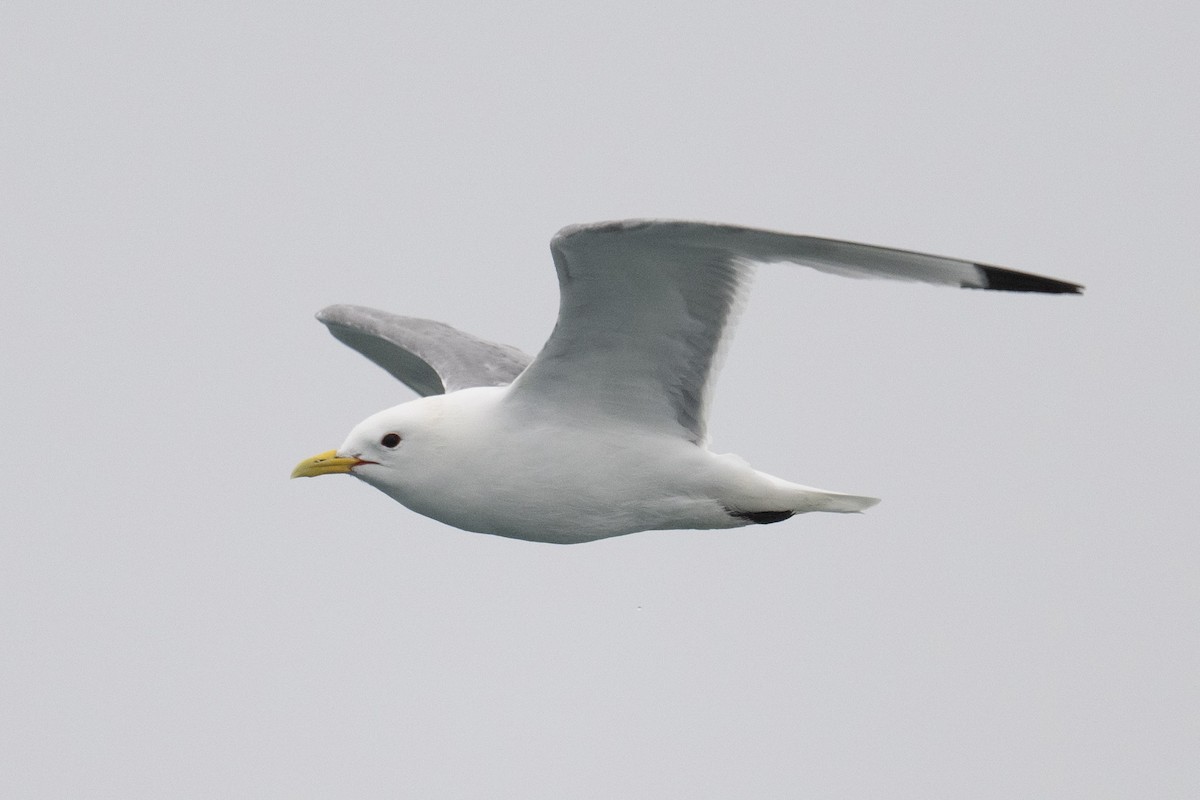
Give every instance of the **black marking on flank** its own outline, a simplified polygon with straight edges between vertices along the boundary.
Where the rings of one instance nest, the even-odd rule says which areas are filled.
[[[779,522],[787,519],[794,515],[794,512],[789,510],[779,511],[735,511],[727,509],[728,513],[735,518],[745,519],[757,524],[769,524]]]
[[[994,290],[1051,293],[1082,293],[1083,287],[1077,284],[993,266],[974,264],[983,274],[987,282],[986,289]]]

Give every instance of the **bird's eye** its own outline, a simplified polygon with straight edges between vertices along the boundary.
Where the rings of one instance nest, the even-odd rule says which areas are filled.
[[[388,433],[382,437],[381,444],[385,447],[390,449],[395,447],[401,442],[401,438],[398,434],[394,433]]]

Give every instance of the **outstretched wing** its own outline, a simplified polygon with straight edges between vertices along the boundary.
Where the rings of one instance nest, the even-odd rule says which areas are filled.
[[[509,384],[530,362],[530,357],[515,348],[486,341],[436,321],[396,315],[365,307],[349,305],[334,305],[321,310],[316,316],[337,339],[365,356],[422,396],[428,396],[476,386],[501,386]]]
[[[789,262],[848,277],[878,277],[970,288],[1077,294],[1083,288],[1075,284],[961,260],[859,244],[722,225],[685,222],[632,220],[563,228],[550,243],[560,282],[560,310],[555,330],[537,358],[514,383],[509,399],[559,413],[621,421],[638,427],[674,433],[698,443],[706,439],[706,412],[718,355],[754,263]]]

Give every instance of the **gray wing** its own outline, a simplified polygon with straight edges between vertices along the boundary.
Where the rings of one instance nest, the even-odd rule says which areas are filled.
[[[507,385],[524,370],[532,358],[515,348],[486,341],[436,321],[396,315],[365,307],[349,305],[335,305],[324,309],[316,315],[335,338],[364,355],[423,397],[472,387]]]
[[[961,260],[860,244],[722,225],[685,222],[632,220],[563,228],[550,244],[560,281],[560,310],[555,330],[538,357],[514,383],[510,397],[544,413],[571,414],[583,420],[597,417],[682,436],[697,443],[705,440],[707,407],[719,354],[754,263],[789,262],[848,277],[878,277],[970,288],[1077,294],[1082,289],[1075,284]]]

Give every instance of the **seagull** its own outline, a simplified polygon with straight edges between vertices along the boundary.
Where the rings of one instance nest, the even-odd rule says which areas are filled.
[[[756,470],[740,457],[708,450],[707,415],[717,368],[752,273],[757,264],[787,262],[846,277],[887,278],[974,289],[1069,294],[1083,292],[1077,284],[968,261],[856,243],[725,225],[677,221],[627,220],[565,227],[552,238],[551,250],[560,286],[560,309],[554,330],[536,358],[433,321],[348,305],[329,306],[316,315],[334,337],[367,357],[421,396],[373,415],[353,428],[341,447],[300,462],[291,477],[349,474],[380,490],[413,511],[459,529],[531,541],[564,544],[587,542],[646,530],[721,529],[779,522],[806,512],[860,513],[879,499],[799,485]]]

